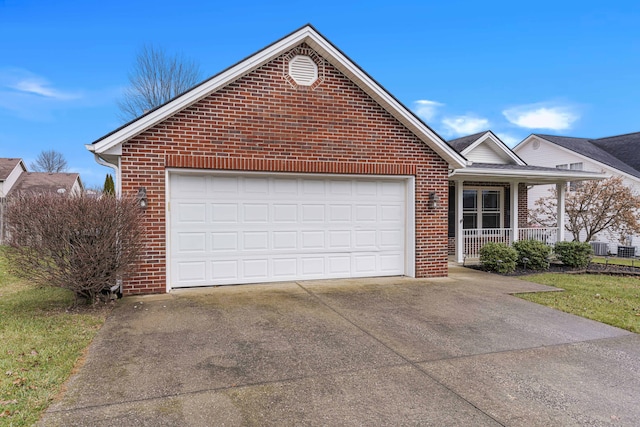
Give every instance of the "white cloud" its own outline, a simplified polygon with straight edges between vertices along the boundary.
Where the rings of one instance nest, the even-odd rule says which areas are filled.
[[[484,130],[488,130],[490,123],[488,119],[483,118],[472,115],[463,115],[465,116],[448,117],[443,119],[442,122],[446,129],[446,134],[464,136],[473,134]]]
[[[510,134],[504,133],[496,133],[496,134],[507,146],[512,147],[513,147],[523,139]]]
[[[12,85],[7,86],[10,88],[22,92],[60,100],[76,99],[80,97],[78,94],[74,94],[69,92],[65,92],[52,88],[46,80],[38,78],[26,78],[17,81]]]
[[[433,119],[436,114],[436,110],[445,104],[434,101],[426,100],[418,100],[414,102],[414,111],[419,117],[425,121],[429,121]]]
[[[54,88],[50,82],[45,78],[35,74],[27,70],[16,68],[0,69],[0,88],[10,89],[18,93],[29,95],[33,95],[58,100],[69,100],[81,98],[80,94],[69,91],[65,91]]]
[[[555,106],[544,103],[538,103],[514,107],[503,111],[503,114],[509,122],[523,128],[532,129],[540,129],[563,130],[569,129],[575,121],[577,121],[580,117],[573,107],[557,105]]]

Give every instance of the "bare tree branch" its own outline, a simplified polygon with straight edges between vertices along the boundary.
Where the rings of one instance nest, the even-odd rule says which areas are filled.
[[[138,52],[135,63],[129,75],[130,86],[126,89],[122,97],[118,102],[120,112],[119,117],[125,121],[131,120],[163,104],[194,86],[200,81],[200,67],[193,61],[185,59],[182,55],[169,56],[163,49],[149,45],[145,45]]]
[[[638,217],[640,210],[640,196],[631,189],[624,185],[621,177],[613,177],[606,180],[598,181],[588,181],[581,184],[578,189],[567,194],[565,202],[566,223],[565,227],[567,231],[571,232],[575,240],[580,240],[580,233],[584,232],[586,242],[590,241],[595,238],[598,233],[605,233],[621,242],[625,241],[629,235],[640,234],[640,221]],[[535,207],[529,211],[530,220],[534,223],[544,226],[555,227],[557,223],[557,192],[553,188],[549,196],[538,199],[535,203]]]
[[[53,150],[43,150],[36,158],[36,160],[29,165],[30,169],[35,172],[41,172],[56,173],[65,172],[68,168],[68,164],[62,153]]]

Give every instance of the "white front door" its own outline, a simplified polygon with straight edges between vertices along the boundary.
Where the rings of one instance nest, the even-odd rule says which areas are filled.
[[[293,280],[405,275],[407,179],[349,178],[288,175],[169,173],[169,287],[204,286]]]

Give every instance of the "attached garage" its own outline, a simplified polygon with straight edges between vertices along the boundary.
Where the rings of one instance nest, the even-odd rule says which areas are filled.
[[[383,276],[440,277],[447,275],[447,208],[449,171],[465,166],[465,159],[311,26],[305,26],[177,97],[87,146],[99,162],[115,168],[117,193],[142,195],[146,205],[144,219],[146,246],[137,274],[123,280],[123,294],[168,292],[173,288],[313,279]]]
[[[169,172],[169,214],[170,237],[169,250],[170,288],[294,280],[406,275],[407,271],[412,272],[413,258],[411,247],[413,232],[412,206],[408,205],[412,179],[408,177],[351,177],[285,174]]]

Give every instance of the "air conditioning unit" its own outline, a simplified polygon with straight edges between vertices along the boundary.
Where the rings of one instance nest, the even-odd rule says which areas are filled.
[[[604,242],[590,242],[590,244],[594,252],[594,255],[599,256],[607,256],[608,254],[608,244]]]
[[[630,258],[635,257],[635,249],[637,249],[633,246],[618,246],[618,250],[617,255],[619,257]]]

